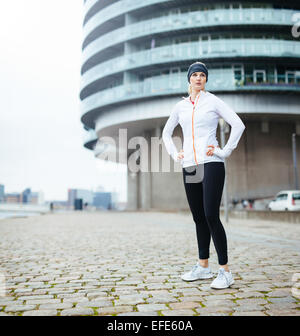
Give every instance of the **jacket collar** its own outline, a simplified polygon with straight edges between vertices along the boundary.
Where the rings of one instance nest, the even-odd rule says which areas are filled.
[[[184,99],[185,101],[189,101],[191,96],[190,94],[188,97],[184,97],[183,95],[182,99]]]
[[[200,94],[201,95],[209,93],[208,92],[207,90],[203,91],[202,89],[196,97]],[[191,97],[191,93],[188,97],[181,97],[186,101],[190,101]]]

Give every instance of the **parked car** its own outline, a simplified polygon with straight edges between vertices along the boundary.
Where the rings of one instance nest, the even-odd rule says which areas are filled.
[[[271,201],[268,205],[268,209],[274,211],[300,211],[300,190],[283,190],[276,194],[275,199]]]

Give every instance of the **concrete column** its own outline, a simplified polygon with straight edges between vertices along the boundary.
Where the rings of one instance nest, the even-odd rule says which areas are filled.
[[[125,26],[127,26],[131,24],[132,24],[137,21],[136,17],[130,13],[126,13],[125,16]]]
[[[125,71],[123,77],[123,83],[124,85],[133,83],[138,81],[138,77],[133,73],[132,73],[129,71]]]
[[[127,171],[127,205],[126,209],[129,210],[137,210],[139,205],[138,204],[138,198],[139,178],[139,173],[134,173],[128,170]]]
[[[130,71],[124,71],[123,76],[123,83],[124,85],[133,83],[138,81],[138,76],[134,73]],[[136,51],[136,47],[130,42],[127,42],[127,40],[124,44],[124,54],[126,57],[130,57],[130,54],[134,53]]]
[[[129,71],[125,71],[123,75],[123,84],[129,84],[137,81],[137,76],[133,73]],[[136,45],[128,41],[125,41],[124,44],[124,55],[129,55],[137,51],[137,49]],[[136,17],[129,13],[126,13],[125,16],[125,26],[131,25],[132,24],[137,21],[136,18]]]
[[[156,137],[159,137],[159,139],[162,135],[162,127],[160,126],[156,126],[158,127],[155,127],[153,131],[153,135]]]
[[[136,51],[136,49],[135,45],[130,42],[126,41],[124,44],[124,54],[126,55],[132,53]],[[125,16],[125,26],[127,26],[135,23],[136,22],[136,18],[131,14],[130,13],[126,13]]]
[[[143,137],[147,140],[148,146],[148,152],[145,154],[148,156],[143,156],[141,153],[140,162],[141,166],[143,164],[142,160],[144,159],[148,159],[148,167],[147,172],[144,172],[140,171],[139,174],[140,174],[139,193],[140,208],[144,210],[146,210],[151,209],[152,205],[151,202],[152,192],[152,188],[151,179],[152,175],[150,170],[151,164],[151,132],[149,131],[144,131],[143,133]]]
[[[156,174],[161,171],[161,151],[160,151],[156,142],[154,142],[155,138],[159,138],[158,139],[162,144],[162,131],[160,126],[158,126],[154,128],[151,133],[152,133],[153,140],[151,148],[151,160],[150,164],[151,168],[152,176]]]

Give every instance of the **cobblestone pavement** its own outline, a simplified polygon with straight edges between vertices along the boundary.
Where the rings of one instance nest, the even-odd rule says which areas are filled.
[[[178,316],[189,315],[262,315],[266,316],[283,315],[300,315],[300,225],[275,222],[233,219],[228,223],[221,217],[228,237],[229,259],[230,266],[236,282],[230,289],[216,290],[209,288],[212,280],[201,280],[188,283],[181,280],[180,275],[191,268],[197,260],[197,249],[194,223],[190,213],[128,212],[79,213],[71,212],[50,214],[34,217],[5,219],[0,221],[0,315],[62,315],[119,315]],[[218,270],[217,258],[213,243],[211,243],[210,265],[214,272]]]

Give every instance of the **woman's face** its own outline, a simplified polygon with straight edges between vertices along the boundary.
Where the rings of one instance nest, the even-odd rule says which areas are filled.
[[[206,76],[204,72],[194,72],[190,77],[190,83],[192,87],[192,89],[194,89],[198,91],[200,90],[204,90],[206,81]]]

